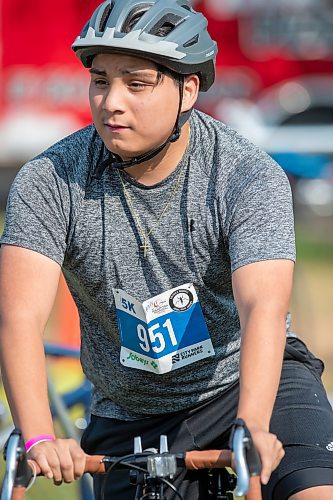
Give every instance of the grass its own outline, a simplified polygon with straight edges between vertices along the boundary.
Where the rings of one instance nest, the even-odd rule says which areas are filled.
[[[333,263],[333,240],[329,239],[318,239],[310,232],[300,228],[297,231],[297,260],[301,262],[306,262],[310,263],[319,262],[328,264],[329,268]]]
[[[332,285],[333,275],[333,246],[332,219],[314,218],[307,214],[307,216],[299,217],[299,222],[296,228],[297,260],[294,277],[294,284],[291,311],[292,309],[295,330],[302,338],[313,352],[324,361],[326,367],[323,377],[324,384],[328,392],[333,396],[333,346],[330,333],[332,331],[333,319],[332,305],[333,301],[333,289]]]

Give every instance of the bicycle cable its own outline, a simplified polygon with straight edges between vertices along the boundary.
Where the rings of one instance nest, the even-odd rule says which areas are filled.
[[[130,454],[119,458],[119,459],[114,462],[108,467],[107,471],[103,480],[103,483],[101,491],[101,500],[106,500],[105,494],[106,492],[106,485],[109,479],[110,474],[113,469],[123,461],[125,466],[129,465],[124,461],[132,459],[137,457],[137,454]],[[146,469],[141,468],[137,466],[135,466],[142,470],[140,471],[143,472],[147,472]],[[143,457],[150,455],[150,453],[140,455]]]
[[[27,487],[26,486],[26,491],[27,491],[35,484],[37,476],[37,472],[35,464],[33,461],[27,460],[29,461],[27,461],[32,470],[32,476],[30,481]]]
[[[148,473],[148,470],[144,468],[137,465],[131,463],[126,461],[137,457],[144,458],[154,454],[150,452],[149,453],[135,454],[126,455],[120,458],[114,462],[109,466],[104,478],[102,487],[101,492],[101,500],[106,500],[106,486],[111,472],[117,465],[121,464],[130,469],[140,471],[138,472]],[[178,496],[179,500],[183,500],[183,498],[174,485],[165,478],[158,478],[161,482],[167,486]]]

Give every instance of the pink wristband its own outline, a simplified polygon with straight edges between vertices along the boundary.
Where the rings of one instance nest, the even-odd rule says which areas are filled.
[[[50,441],[54,441],[56,439],[55,436],[51,435],[40,435],[33,438],[31,439],[25,443],[26,452],[28,453],[34,446],[42,442]]]

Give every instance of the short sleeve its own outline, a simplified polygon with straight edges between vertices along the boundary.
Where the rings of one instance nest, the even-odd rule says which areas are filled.
[[[293,208],[291,190],[287,176],[277,164],[273,163],[269,167],[260,169],[238,194],[229,226],[228,243],[232,272],[242,266],[259,261],[276,259],[296,260]]]
[[[65,175],[61,175],[61,168],[57,171],[52,161],[47,156],[34,160],[24,165],[15,178],[9,194],[6,211],[6,217],[4,230],[0,243],[19,246],[38,252],[52,259],[62,266],[64,258],[69,224],[70,200],[68,185]]]

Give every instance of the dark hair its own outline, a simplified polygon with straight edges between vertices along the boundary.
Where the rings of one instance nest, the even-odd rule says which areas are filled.
[[[178,85],[181,77],[179,74],[163,66],[158,64],[157,67],[157,72],[156,85],[160,84],[163,80],[165,75],[166,75],[172,78],[177,85]]]

